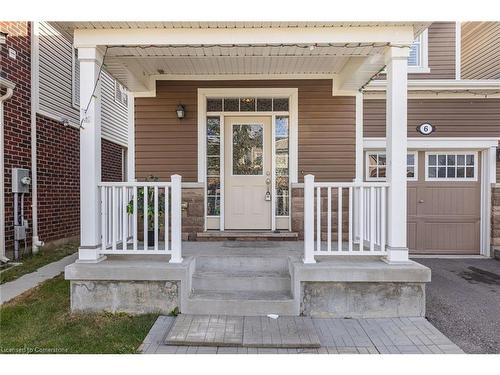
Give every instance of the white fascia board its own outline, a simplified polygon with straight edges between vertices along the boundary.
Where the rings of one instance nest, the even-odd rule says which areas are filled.
[[[435,80],[408,80],[408,91],[424,91],[441,90],[445,91],[468,90],[500,90],[500,80]],[[374,80],[366,88],[367,91],[386,91],[386,80]]]
[[[408,137],[408,149],[469,149],[473,150],[486,149],[492,147],[497,147],[500,140],[500,137],[465,137],[461,138],[455,137],[431,138],[424,138]],[[378,149],[385,149],[386,145],[386,139],[381,137],[372,137],[368,138],[366,136],[363,140],[363,148],[375,150]]]
[[[146,45],[185,45],[200,44],[217,45],[254,44],[258,45],[269,44],[359,43],[387,43],[409,45],[414,39],[413,26],[380,26],[307,28],[303,27],[293,28],[249,28],[233,29],[200,28],[194,29],[180,28],[146,29],[74,29],[74,43],[76,47],[91,47],[101,45],[115,46]]]
[[[317,79],[332,79],[334,74],[320,74],[172,74],[152,75],[151,78],[155,80],[189,81],[192,80],[207,81],[240,80],[275,80],[284,79],[288,80]]]

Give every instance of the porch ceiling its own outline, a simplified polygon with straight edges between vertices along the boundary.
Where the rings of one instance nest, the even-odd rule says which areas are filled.
[[[365,82],[383,66],[383,56],[385,44],[375,45],[360,44],[302,45],[273,45],[265,46],[253,45],[213,46],[194,45],[186,46],[112,46],[108,48],[105,60],[106,69],[132,91],[148,91],[148,87],[153,79],[227,79],[292,78],[325,78],[332,79],[349,70],[349,77],[342,77],[342,84],[345,90],[356,89]]]
[[[389,43],[406,45],[413,35],[417,35],[429,24],[413,22],[191,22],[55,22],[58,28],[71,34],[78,32],[78,46],[95,45],[107,46],[105,64],[107,70],[133,92],[154,95],[155,81],[159,79],[210,79],[327,78],[333,79],[333,92],[340,95],[357,90],[372,76],[383,67],[383,53]]]

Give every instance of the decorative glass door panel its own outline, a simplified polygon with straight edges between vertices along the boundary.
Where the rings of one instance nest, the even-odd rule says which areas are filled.
[[[238,176],[250,175],[254,176],[263,174],[263,168],[264,130],[262,124],[233,124],[232,129],[232,171],[233,175]]]
[[[271,197],[272,193],[271,146],[271,116],[258,116],[245,117],[229,116],[224,118],[225,130],[225,184],[224,188],[225,196],[225,229],[247,229],[266,230],[271,229]]]

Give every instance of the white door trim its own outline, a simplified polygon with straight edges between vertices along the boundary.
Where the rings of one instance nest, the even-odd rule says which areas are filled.
[[[221,194],[220,203],[220,211],[219,230],[223,231],[225,227],[224,218],[224,153],[224,116],[262,116],[268,115],[272,116],[272,135],[273,139],[272,146],[273,151],[272,164],[272,191],[275,192],[275,162],[274,154],[275,116],[285,113],[277,112],[217,112],[217,114],[211,112],[207,113],[206,101],[208,97],[239,97],[243,96],[268,97],[289,97],[289,110],[286,114],[289,118],[289,185],[298,181],[298,88],[198,88],[197,102],[198,114],[197,128],[198,140],[198,182],[205,186],[204,195],[204,230],[207,230],[207,215],[206,208],[207,204],[206,193],[206,116],[212,114],[220,116],[220,140],[221,144],[220,181]],[[276,230],[275,205],[275,199],[272,200],[272,230]],[[291,219],[291,215],[289,215],[289,222]]]

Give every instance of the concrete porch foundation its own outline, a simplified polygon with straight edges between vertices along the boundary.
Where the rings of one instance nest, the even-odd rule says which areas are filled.
[[[261,316],[273,313],[280,315],[347,318],[412,317],[425,315],[425,283],[430,281],[430,269],[413,261],[402,264],[388,264],[377,257],[355,256],[341,256],[317,257],[317,264],[303,264],[301,260],[303,243],[299,242],[280,242],[229,241],[225,242],[184,242],[183,256],[185,260],[180,264],[169,264],[167,256],[111,256],[97,264],[75,263],[66,267],[65,276],[71,283],[71,306],[73,311],[102,311],[136,313],[158,312],[166,315],[176,307],[184,314],[208,314]]]

